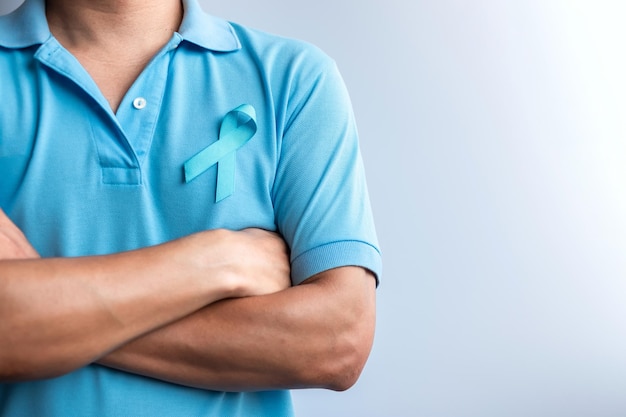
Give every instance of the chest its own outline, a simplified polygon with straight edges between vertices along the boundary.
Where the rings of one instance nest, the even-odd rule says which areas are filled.
[[[275,228],[272,190],[279,152],[271,116],[262,106],[267,98],[257,89],[225,90],[210,62],[180,59],[175,62],[166,59],[161,62],[155,62],[134,81],[121,100],[116,114],[106,108],[107,104],[90,84],[81,82],[79,76],[65,77],[49,68],[11,88],[3,87],[3,98],[8,105],[0,109],[0,205],[21,215],[20,224],[32,237],[39,250],[47,254],[75,255],[101,253],[155,244],[200,230],[222,227],[237,229],[247,227]],[[257,110],[257,133],[235,153],[235,193],[222,201],[215,202],[219,162],[187,184],[184,179],[184,163],[200,151],[219,140],[220,126],[226,114],[242,103],[248,103]],[[72,234],[57,235],[57,230],[74,230]],[[138,98],[144,99],[144,106],[135,106]],[[206,69],[189,70],[205,64]],[[116,77],[107,77],[113,84]]]

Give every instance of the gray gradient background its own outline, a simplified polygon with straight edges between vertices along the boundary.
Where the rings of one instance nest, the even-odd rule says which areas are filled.
[[[351,94],[362,137],[362,147],[386,269],[378,295],[378,329],[370,360],[357,386],[343,394],[316,390],[294,393],[298,416],[543,417],[626,416],[625,256],[626,242],[626,100],[626,61],[624,50],[626,7],[619,1],[548,0],[508,1],[417,0],[215,1],[202,1],[209,12],[247,25],[315,43],[337,60]],[[20,1],[4,0],[0,12],[14,8]]]

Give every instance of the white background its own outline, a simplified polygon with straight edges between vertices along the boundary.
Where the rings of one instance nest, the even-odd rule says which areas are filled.
[[[378,293],[378,329],[373,352],[360,381],[349,392],[303,391],[294,394],[299,416],[541,417],[626,416],[626,264],[624,255],[626,247],[626,59],[624,53],[626,10],[620,1],[592,0],[463,1],[459,0],[320,0],[314,1],[254,0],[202,1],[209,12],[254,27],[316,43],[338,62],[352,96],[362,138],[362,147],[386,269]],[[4,0],[0,12],[14,8],[20,1]]]

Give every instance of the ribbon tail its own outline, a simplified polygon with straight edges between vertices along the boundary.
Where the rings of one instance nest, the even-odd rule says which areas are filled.
[[[235,183],[236,152],[233,152],[223,158],[218,162],[216,196],[216,203],[230,196],[234,193]]]

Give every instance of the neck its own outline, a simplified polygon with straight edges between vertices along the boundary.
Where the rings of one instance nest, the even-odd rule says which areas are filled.
[[[98,86],[115,113],[124,95],[152,57],[170,40],[173,34],[179,28],[183,13],[182,0],[47,0],[46,7],[47,20],[52,33],[59,42],[76,57]]]
[[[167,42],[178,28],[182,19],[183,10],[181,0],[47,0],[46,7],[47,17],[51,32],[64,46],[78,50],[85,48],[101,48],[102,52],[120,50],[120,44],[129,49],[133,49],[134,45],[142,49],[151,51],[159,48]]]

